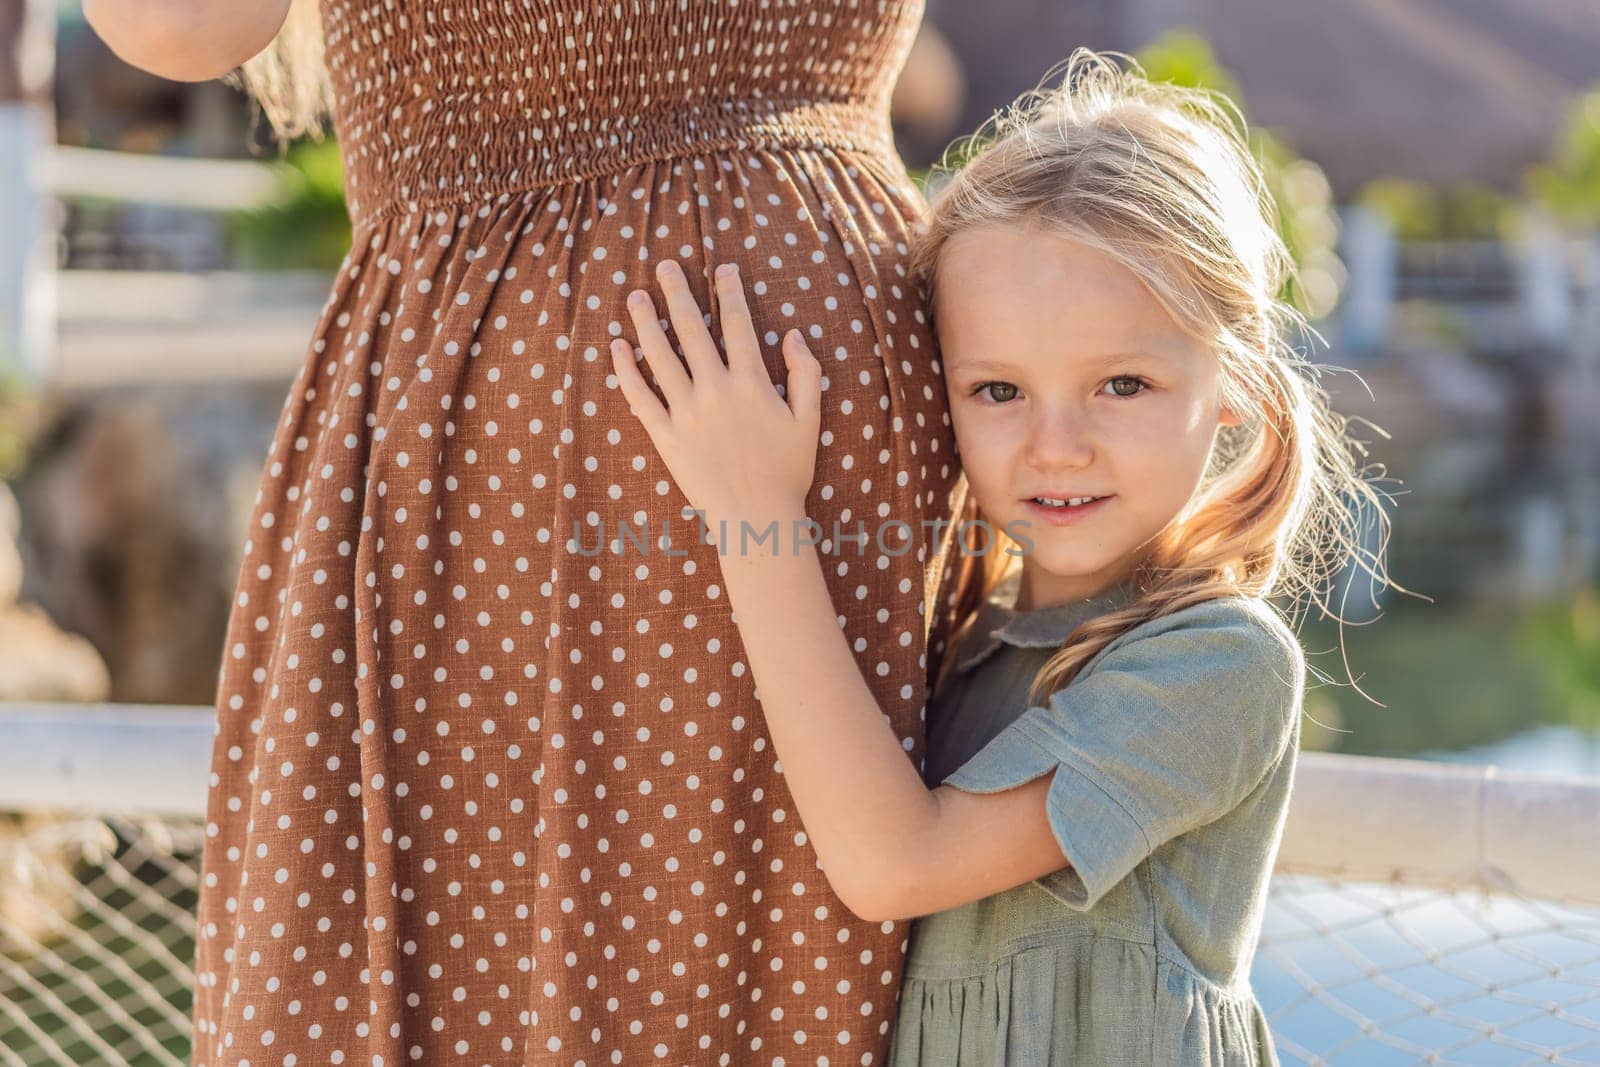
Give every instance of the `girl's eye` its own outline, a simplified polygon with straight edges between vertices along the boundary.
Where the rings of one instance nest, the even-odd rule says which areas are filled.
[[[1108,384],[1112,386],[1114,395],[1125,398],[1135,396],[1148,388],[1148,384],[1142,379],[1132,376],[1120,376],[1109,380]],[[1124,389],[1119,387],[1119,383],[1132,386],[1132,388]]]
[[[975,388],[972,394],[976,395],[986,390],[990,391],[989,396],[992,401],[1003,403],[1015,398],[1018,389],[1014,384],[996,381],[984,383]]]

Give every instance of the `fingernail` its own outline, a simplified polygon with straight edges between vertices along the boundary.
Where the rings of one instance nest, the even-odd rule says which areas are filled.
[[[717,275],[722,278],[727,279],[734,277],[737,273],[737,266],[731,263],[725,263],[717,268]]]
[[[628,297],[628,302],[632,305],[639,306],[643,305],[646,299],[645,295],[642,291],[636,290],[630,293]]]

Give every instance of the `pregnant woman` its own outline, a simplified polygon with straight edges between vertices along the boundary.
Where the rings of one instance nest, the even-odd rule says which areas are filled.
[[[882,1063],[889,1044],[909,924],[861,922],[833,896],[799,821],[762,721],[714,556],[615,382],[607,345],[629,330],[625,294],[653,284],[653,264],[675,258],[714,317],[710,265],[734,260],[752,286],[768,370],[783,382],[780,335],[791,326],[826,342],[822,442],[808,514],[817,521],[840,624],[914,763],[923,753],[925,621],[925,534],[909,545],[883,524],[932,522],[956,473],[943,379],[904,256],[924,204],[892,147],[887,101],[920,19],[921,3],[511,0],[322,0],[320,21],[354,236],[285,403],[256,497],[221,667],[197,937],[196,1064]],[[90,18],[125,56],[164,40],[174,77],[209,78],[222,22],[259,16],[191,0],[190,52],[154,16],[119,43],[112,9]]]

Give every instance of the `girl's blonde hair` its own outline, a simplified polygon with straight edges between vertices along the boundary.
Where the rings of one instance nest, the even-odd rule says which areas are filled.
[[[292,0],[283,25],[269,46],[221,79],[255,100],[274,132],[281,150],[291,141],[307,133],[319,139],[325,134],[325,120],[332,115],[334,93],[332,83],[325,63],[323,29],[318,0]]]
[[[988,224],[1028,224],[1091,246],[1133,270],[1183,330],[1209,344],[1219,360],[1222,403],[1243,418],[1242,426],[1221,428],[1211,463],[1188,506],[1157,537],[1133,576],[1137,593],[1127,605],[1081,624],[1038,673],[1029,699],[1034,703],[1061,688],[1118,635],[1148,621],[1219,596],[1265,597],[1291,593],[1331,613],[1323,588],[1352,560],[1387,585],[1381,555],[1388,522],[1378,494],[1356,465],[1360,445],[1346,437],[1346,420],[1330,411],[1315,369],[1289,343],[1293,334],[1315,333],[1282,294],[1296,274],[1293,261],[1273,222],[1276,215],[1261,169],[1249,149],[1243,117],[1221,94],[1149,81],[1128,56],[1079,49],[1069,57],[1060,87],[1032,90],[951,151],[971,156],[953,171],[942,161],[936,172],[949,178],[937,191],[910,255],[936,325],[940,255],[954,235]],[[955,486],[953,525],[940,553],[950,569],[941,605],[948,639],[937,681],[943,681],[984,600],[1015,565],[1015,554],[973,544],[974,531],[993,530],[1002,548],[1015,544],[982,516],[963,476]],[[1376,552],[1363,547],[1362,526],[1371,520],[1384,535]]]

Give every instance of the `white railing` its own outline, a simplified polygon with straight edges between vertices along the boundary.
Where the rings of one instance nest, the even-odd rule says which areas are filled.
[[[128,704],[73,705],[67,704],[17,705],[0,703],[0,811],[201,818],[204,814],[214,714],[210,708]]]
[[[1302,754],[1252,978],[1287,1064],[1600,1064],[1600,779],[1558,778],[1476,767],[1314,753]],[[192,983],[193,907],[213,721],[212,709],[124,705],[0,705],[0,1064],[186,1063]]]
[[[222,212],[241,210],[271,205],[282,195],[281,162],[184,157],[107,150],[55,144],[39,152],[39,184],[50,195],[67,198],[96,198],[120,202],[137,202]]]

